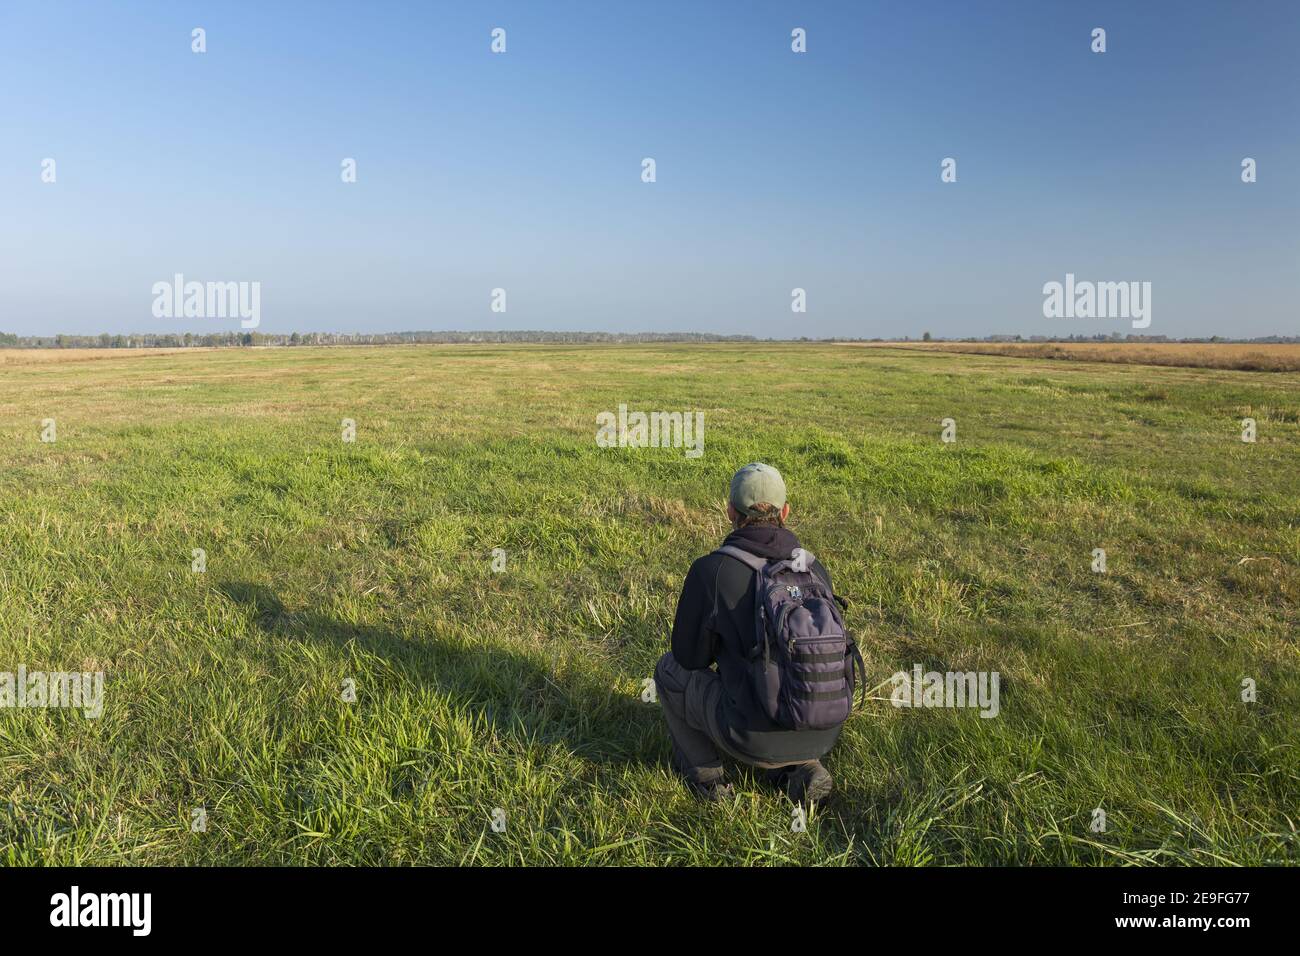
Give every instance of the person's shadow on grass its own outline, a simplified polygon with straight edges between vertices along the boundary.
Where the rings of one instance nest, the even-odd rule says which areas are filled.
[[[384,627],[351,624],[309,611],[287,609],[269,587],[246,583],[224,583],[218,589],[233,602],[249,609],[261,630],[285,639],[321,643],[345,650],[350,646],[381,658],[396,669],[479,716],[494,733],[528,744],[561,745],[572,753],[599,764],[667,765],[666,731],[657,708],[642,704],[612,680],[602,681],[599,674],[564,666],[557,674],[537,660],[510,648],[486,642],[472,646],[432,636],[399,633]]]
[[[579,757],[616,772],[604,782],[611,790],[639,789],[644,783],[624,777],[624,772],[639,769],[658,770],[680,783],[670,767],[668,731],[658,707],[645,704],[613,679],[602,679],[600,672],[564,666],[557,674],[544,664],[512,648],[487,642],[469,646],[439,637],[369,625],[356,625],[311,611],[287,609],[269,587],[255,584],[225,583],[218,588],[231,601],[248,609],[262,631],[284,640],[321,643],[347,653],[358,651],[381,658],[397,671],[446,697],[452,706],[479,717],[492,733],[525,746],[558,746]],[[859,830],[855,816],[870,796],[841,791],[828,811],[839,819],[835,827],[847,834]],[[728,760],[728,775],[743,790],[761,794],[784,805],[786,799],[762,782],[762,771]],[[876,844],[880,838],[856,832],[856,840]]]

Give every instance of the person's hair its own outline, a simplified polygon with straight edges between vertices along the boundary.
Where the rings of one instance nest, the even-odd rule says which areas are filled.
[[[759,512],[756,516],[741,512],[741,519],[738,527],[742,528],[753,525],[773,525],[784,528],[784,523],[781,517],[781,509],[769,503],[764,502],[753,505],[751,510]]]

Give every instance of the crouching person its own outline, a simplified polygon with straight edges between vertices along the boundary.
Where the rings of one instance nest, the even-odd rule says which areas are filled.
[[[694,561],[686,577],[676,612],[669,652],[658,661],[654,680],[673,745],[673,765],[696,795],[709,801],[729,798],[733,792],[724,773],[723,756],[765,770],[766,779],[800,804],[826,799],[833,781],[820,760],[834,745],[851,710],[856,667],[861,671],[861,659],[840,615],[844,601],[833,594],[830,575],[785,526],[790,511],[782,476],[771,466],[754,462],[739,470],[731,480],[727,512],[733,528],[719,549]]]

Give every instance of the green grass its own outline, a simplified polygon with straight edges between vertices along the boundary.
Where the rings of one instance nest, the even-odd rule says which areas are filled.
[[[814,345],[236,350],[0,364],[0,669],[105,670],[106,710],[98,721],[65,710],[0,710],[0,861],[12,864],[459,864],[1296,864],[1300,805],[1300,376],[818,346]],[[851,719],[829,759],[839,797],[795,834],[786,803],[738,769],[738,801],[726,808],[695,803],[671,776],[661,714],[638,696],[666,642],[682,574],[726,532],[722,500],[732,470],[760,458],[786,474],[797,531],[849,598],[873,684],[909,668],[999,671],[1002,711],[899,710],[878,699]],[[638,410],[703,410],[707,425],[702,459],[671,449],[598,449],[594,416],[623,402]],[[1259,419],[1258,443],[1239,441],[1242,416]],[[958,420],[958,442],[939,442],[943,417]],[[207,809],[208,832],[190,833],[190,811]],[[57,419],[58,442],[38,441],[43,418]],[[207,573],[190,571],[191,548],[207,550]],[[1091,573],[1095,547],[1107,549],[1108,574]],[[1240,701],[1242,678],[1257,681],[1258,702]],[[357,420],[356,443],[341,442],[341,419]],[[507,811],[506,833],[489,828],[493,807]],[[1109,816],[1105,833],[1088,829],[1096,806]],[[506,549],[505,573],[492,572],[492,548]],[[358,700],[340,699],[350,677]]]

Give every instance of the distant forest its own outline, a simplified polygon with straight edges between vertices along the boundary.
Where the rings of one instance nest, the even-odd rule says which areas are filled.
[[[554,344],[754,341],[753,336],[680,332],[664,333],[553,332],[543,331],[432,331],[373,333],[337,333],[317,332],[282,334],[269,334],[256,331],[232,331],[220,333],[169,333],[31,336],[21,336],[0,332],[0,347],[23,348],[147,348],[376,345],[421,343],[434,344],[472,343],[549,343]]]
[[[333,346],[478,343],[485,344],[522,343],[571,344],[613,343],[672,343],[747,342],[760,341],[756,336],[682,332],[642,333],[522,331],[425,331],[377,333],[335,333],[321,332],[270,334],[254,331],[234,331],[219,333],[168,333],[26,336],[0,332],[0,348],[94,348],[98,349],[283,346]],[[888,341],[1081,343],[1088,342],[1162,342],[1263,344],[1300,343],[1300,336],[1275,335],[1244,340],[1221,336],[1194,338],[1173,338],[1162,335],[1109,334],[1050,336],[989,335],[982,337],[939,338],[926,333],[918,339],[906,337],[899,339],[836,337],[817,339],[802,337],[786,340],[765,339],[761,341],[837,342],[884,342]]]

